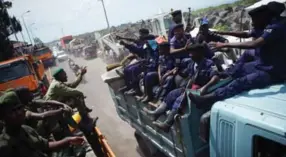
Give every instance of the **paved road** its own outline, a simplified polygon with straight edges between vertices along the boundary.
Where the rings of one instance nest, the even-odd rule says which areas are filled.
[[[76,63],[83,66],[87,66],[87,73],[85,77],[88,82],[79,86],[79,87],[84,93],[87,96],[86,101],[89,107],[93,108],[92,116],[99,116],[98,125],[101,131],[105,136],[109,144],[117,157],[141,157],[137,151],[137,143],[134,137],[134,129],[129,126],[128,124],[123,121],[117,116],[116,111],[107,86],[101,79],[101,74],[105,73],[105,64],[99,59],[97,59],[86,61],[82,59],[75,59]],[[69,68],[67,62],[64,62],[59,64],[60,67],[64,68],[67,72],[70,82],[75,78],[73,74]]]

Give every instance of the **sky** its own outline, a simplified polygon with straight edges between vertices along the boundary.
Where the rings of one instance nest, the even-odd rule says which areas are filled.
[[[61,38],[64,35],[77,35],[83,33],[99,30],[107,27],[101,0],[9,0],[13,3],[13,7],[9,11],[10,14],[15,16],[21,21],[23,29],[23,33],[25,41],[29,41],[29,39],[23,24],[23,18],[28,29],[33,36],[39,37],[42,41],[47,42]],[[151,17],[156,14],[161,10],[164,12],[170,11],[172,7],[174,10],[179,9],[186,11],[190,6],[193,10],[206,7],[213,6],[225,3],[229,3],[236,0],[104,0],[110,25],[111,26],[115,26],[129,22],[134,22]],[[19,40],[23,40],[21,34],[17,34]],[[24,12],[31,11],[28,13]]]

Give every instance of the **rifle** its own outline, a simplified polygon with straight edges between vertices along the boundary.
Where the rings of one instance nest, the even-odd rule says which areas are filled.
[[[188,10],[189,10],[188,14],[187,25],[185,31],[185,32],[189,33],[191,31],[196,27],[194,26],[192,26],[191,23],[191,9],[189,6]]]

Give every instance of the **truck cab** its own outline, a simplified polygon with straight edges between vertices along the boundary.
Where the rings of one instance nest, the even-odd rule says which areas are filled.
[[[188,98],[184,102],[185,109],[175,117],[175,122],[169,132],[165,132],[155,127],[147,114],[143,111],[143,107],[154,108],[159,107],[151,104],[145,104],[136,100],[135,97],[123,94],[119,89],[125,86],[123,78],[115,71],[121,68],[119,67],[102,75],[103,81],[108,84],[112,98],[114,102],[119,117],[135,129],[135,137],[141,150],[146,157],[158,156],[169,157],[198,157],[202,156],[219,157],[249,157],[286,156],[286,94],[286,84],[275,85],[262,89],[252,90],[226,100],[215,103],[211,109],[211,121],[209,139],[208,143],[204,143],[199,137],[200,122],[201,116],[207,111],[198,109],[195,106]],[[228,78],[221,81],[209,90],[210,92],[229,83],[232,79]],[[166,118],[165,114],[158,119],[163,122]],[[187,90],[195,94],[199,94],[199,91]]]
[[[1,76],[0,83],[0,91],[4,91],[10,88],[24,87],[28,87],[29,88],[31,92],[33,92],[35,96],[40,96],[40,97],[44,95],[49,85],[49,82],[45,73],[44,67],[42,62],[40,61],[34,61],[32,57],[28,55],[24,55],[26,56],[22,56],[8,60],[9,61],[0,62],[0,72]]]
[[[38,60],[41,60],[43,63],[45,67],[46,68],[52,66],[56,64],[54,55],[53,55],[52,51],[49,47],[43,46],[41,47],[39,47],[35,49],[32,55]]]

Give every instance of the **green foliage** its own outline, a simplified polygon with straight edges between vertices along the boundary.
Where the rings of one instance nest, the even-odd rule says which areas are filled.
[[[193,15],[197,15],[206,13],[212,11],[224,9],[228,7],[243,6],[249,6],[253,4],[259,0],[239,0],[233,3],[228,4],[224,4],[217,6],[211,7],[200,9],[197,10],[192,12]]]
[[[5,2],[1,0],[0,3],[0,60],[6,60],[12,57],[13,57],[13,47],[8,37],[15,32],[18,32],[22,30],[21,26],[18,20],[14,17],[10,17],[7,10],[8,9],[12,7],[12,3],[7,1],[5,1]]]
[[[226,25],[220,24],[217,25],[213,27],[213,28],[219,31],[229,31],[230,28]]]

